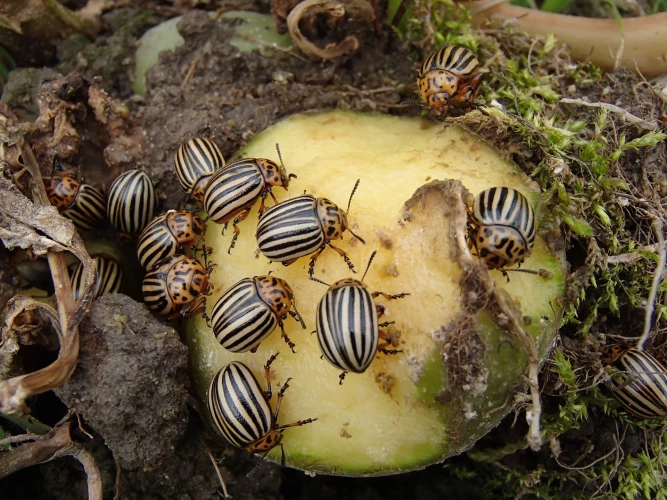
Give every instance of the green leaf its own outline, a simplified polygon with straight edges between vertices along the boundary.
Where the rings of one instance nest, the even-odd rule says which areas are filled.
[[[559,13],[563,12],[572,1],[573,0],[546,0],[541,8],[542,11],[554,13]]]
[[[601,221],[604,225],[609,226],[611,225],[611,220],[604,208],[600,204],[594,203],[593,206],[595,212]]]
[[[593,237],[593,230],[589,223],[582,219],[569,214],[563,213],[561,215],[562,220],[577,234],[584,237]]]

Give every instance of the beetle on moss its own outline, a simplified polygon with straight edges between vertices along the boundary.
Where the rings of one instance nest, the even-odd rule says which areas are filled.
[[[272,276],[257,276],[243,279],[224,292],[213,307],[212,316],[213,331],[217,339],[224,348],[233,352],[255,352],[262,341],[272,333],[276,326],[280,327],[283,337],[293,353],[295,344],[286,335],[283,324],[288,314],[300,323],[302,328],[307,328],[296,308],[293,291],[286,281]]]
[[[279,186],[287,190],[291,178],[297,178],[294,174],[287,175],[277,143],[276,148],[281,162],[280,166],[268,159],[260,158],[246,158],[233,162],[213,175],[207,185],[204,197],[204,207],[210,219],[219,224],[225,224],[223,231],[227,228],[229,221],[233,220],[234,234],[228,252],[229,254],[234,247],[240,231],[237,225],[247,218],[257,199],[261,196],[261,203],[259,211],[260,217],[265,211],[265,199],[267,195],[271,196],[275,204],[279,204],[272,191],[273,187]]]
[[[482,75],[479,71],[479,63],[473,52],[464,47],[448,45],[434,52],[426,59],[421,67],[417,83],[421,95],[438,118],[444,116],[451,104],[461,105],[465,103],[471,107],[481,82]]]
[[[310,418],[292,423],[279,425],[277,421],[282,400],[290,379],[288,378],[278,393],[275,412],[271,411],[270,401],[272,393],[270,367],[278,352],[269,359],[264,368],[268,391],[263,391],[257,379],[247,366],[240,362],[235,361],[222,368],[211,380],[208,393],[208,409],[217,430],[233,445],[252,453],[265,453],[279,445],[281,449],[281,464],[285,466],[285,454],[282,442],[284,429],[314,422],[318,418]]]
[[[324,356],[331,364],[344,371],[340,376],[341,385],[347,372],[362,373],[369,367],[377,351],[386,354],[398,354],[400,350],[387,349],[391,343],[386,333],[378,328],[388,326],[394,322],[379,323],[378,319],[383,316],[385,310],[384,306],[375,304],[374,299],[380,296],[390,300],[406,297],[410,293],[403,293],[392,295],[377,291],[371,293],[363,281],[377,252],[374,251],[371,255],[365,272],[361,280],[349,279],[340,280],[331,285],[317,305],[316,329],[319,345]],[[312,279],[326,285],[322,280]]]
[[[479,257],[486,262],[489,269],[499,269],[507,278],[507,273],[503,268],[516,264],[520,264],[530,253],[534,245],[536,234],[536,224],[534,210],[526,198],[521,193],[514,189],[506,187],[495,187],[480,192],[474,199],[472,211],[468,206],[468,243],[470,247],[475,249]]]
[[[139,238],[137,253],[141,265],[148,270],[159,260],[178,253],[183,253],[184,249],[195,244],[195,240],[205,234],[206,226],[202,218],[188,210],[170,211],[157,217],[144,229]]]
[[[667,416],[667,369],[652,356],[645,351],[622,344],[618,344],[605,347],[602,356],[603,364],[616,368],[617,372],[613,374],[607,384],[616,400],[631,414],[642,419],[659,418]]]
[[[343,250],[331,244],[331,240],[342,239],[342,235],[346,230],[365,245],[364,240],[352,232],[349,227],[347,217],[352,199],[360,182],[358,179],[349,198],[347,210],[343,211],[330,200],[305,194],[277,204],[270,208],[259,218],[256,234],[258,245],[262,254],[272,261],[282,262],[284,266],[289,266],[301,257],[311,255],[308,274],[313,277],[315,262],[327,245],[341,255],[352,272],[356,272],[352,263]]]

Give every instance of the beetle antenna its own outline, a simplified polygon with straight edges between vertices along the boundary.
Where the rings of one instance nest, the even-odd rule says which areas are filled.
[[[365,240],[354,233],[352,232],[350,228],[346,228],[348,232],[349,232],[357,239],[363,244],[366,244]]]
[[[329,284],[319,279],[315,278],[312,276],[310,276],[309,279],[316,282],[320,283],[327,286],[331,286]]]
[[[284,169],[284,165],[282,157],[280,150],[279,145],[280,144],[276,143],[276,147],[277,153],[281,163],[281,165]]]
[[[349,212],[350,207],[352,199],[357,189],[360,182],[360,179],[358,179],[355,184],[349,199],[346,214],[350,213]]]
[[[373,251],[373,252],[370,257],[368,262],[367,267],[362,277],[361,281],[363,282],[366,275],[371,265],[371,264],[375,257],[377,253],[377,251]]]
[[[63,166],[59,156],[57,154],[53,157],[52,168],[51,177],[52,179],[55,174],[55,170],[61,171],[63,170]]]

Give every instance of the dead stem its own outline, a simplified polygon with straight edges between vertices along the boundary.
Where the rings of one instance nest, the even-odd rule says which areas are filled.
[[[212,453],[208,447],[202,441],[202,445],[205,451],[209,457],[213,465],[220,483],[223,491],[224,498],[226,499],[231,498],[227,490],[225,483],[218,465]]]
[[[612,104],[599,102],[589,102],[579,99],[562,98],[559,102],[559,104],[572,104],[590,107],[596,107],[619,114],[629,122],[637,125],[647,130],[654,131],[659,131],[659,128],[655,122],[650,122],[642,119],[630,113],[626,110],[618,106]]]
[[[646,306],[644,322],[644,329],[642,335],[639,340],[636,347],[642,351],[644,346],[650,335],[655,305],[656,298],[659,286],[662,280],[667,256],[667,250],[665,246],[665,241],[662,221],[654,217],[652,225],[653,230],[658,240],[659,258],[655,268],[651,287]]]
[[[88,489],[88,500],[103,500],[101,473],[98,466],[92,454],[80,443],[73,441],[70,434],[71,423],[67,422],[63,425],[57,427],[47,434],[39,437],[30,443],[26,443],[14,449],[9,453],[0,454],[0,479],[29,466],[50,461],[65,456],[74,456],[82,465],[87,475]]]

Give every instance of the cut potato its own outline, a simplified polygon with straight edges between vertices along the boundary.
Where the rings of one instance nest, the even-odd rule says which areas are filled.
[[[255,233],[259,203],[239,226],[242,234],[229,256],[231,230],[222,235],[222,226],[210,222],[205,243],[214,249],[211,259],[216,265],[211,278],[215,290],[208,300],[209,315],[218,296],[242,278],[269,274],[285,279],[294,290],[297,307],[308,327],[304,330],[289,316],[284,329],[297,347],[293,354],[276,329],[254,353],[232,354],[220,346],[202,318],[188,321],[185,337],[190,349],[193,378],[202,402],[213,374],[234,359],[246,363],[264,386],[262,367],[272,353],[281,352],[272,365],[274,389],[292,377],[280,410],[279,424],[317,416],[317,422],[285,430],[283,439],[288,465],[310,472],[343,475],[386,475],[415,469],[441,461],[470,447],[510,411],[514,392],[522,384],[528,361],[520,342],[506,329],[497,325],[471,280],[462,279],[462,266],[456,256],[455,231],[465,231],[465,223],[456,230],[450,218],[455,203],[434,180],[459,180],[472,195],[492,186],[510,186],[524,193],[539,213],[539,191],[528,178],[478,138],[456,128],[418,119],[368,115],[337,111],[291,117],[261,134],[240,152],[241,156],[277,159],[275,144],[279,143],[287,172],[296,174],[288,192],[275,187],[274,195],[281,201],[305,192],[329,199],[345,210],[355,180],[362,179],[347,216],[352,230],[367,241],[365,245],[346,232],[343,239],[331,242],[348,253],[358,274],[353,274],[339,255],[328,247],[315,262],[315,277],[329,283],[351,276],[360,280],[372,251],[378,252],[364,280],[370,290],[395,294],[407,291],[411,296],[395,300],[375,299],[387,308],[383,321],[395,321],[387,329],[401,353],[391,356],[379,353],[364,374],[349,373],[339,386],[340,370],[322,358],[315,331],[315,310],[327,287],[308,279],[308,256],[287,267],[269,262],[258,251]],[[550,251],[540,235],[521,269],[546,270],[553,275],[549,280],[534,274],[512,272],[508,283],[499,271],[488,271],[498,287],[507,292],[526,331],[534,338],[542,357],[552,343],[562,310],[564,254]],[[268,458],[279,461],[280,449],[271,450]]]

